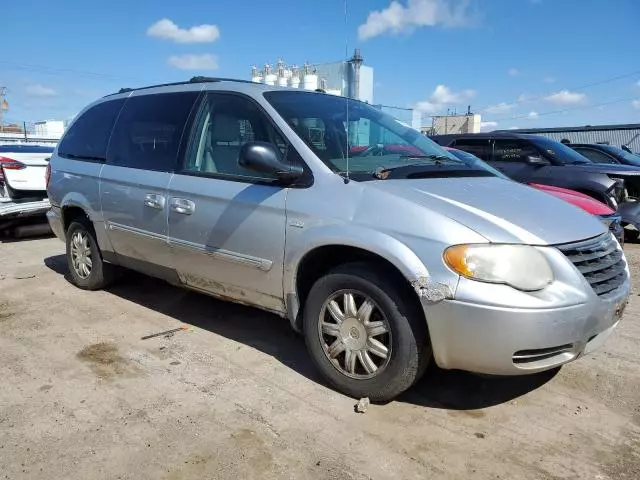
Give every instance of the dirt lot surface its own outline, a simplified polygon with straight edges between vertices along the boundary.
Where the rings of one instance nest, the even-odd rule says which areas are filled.
[[[52,238],[0,243],[0,478],[97,479],[317,478],[322,479],[400,478],[497,479],[640,479],[640,297],[635,292],[620,327],[600,351],[556,371],[530,377],[490,378],[432,368],[421,382],[397,401],[384,405],[371,405],[365,414],[354,413],[354,401],[324,386],[309,362],[302,339],[291,331],[286,320],[252,309],[229,304],[132,273],[106,292],[84,292],[67,283],[62,241]],[[640,245],[626,247],[637,282],[640,271]],[[182,326],[189,327],[172,335],[142,340],[143,336]]]

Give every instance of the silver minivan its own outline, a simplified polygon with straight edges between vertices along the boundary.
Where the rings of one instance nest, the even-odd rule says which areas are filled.
[[[196,78],[188,82],[122,91],[94,102],[77,116],[53,153],[48,171],[49,221],[55,234],[66,243],[71,282],[83,289],[104,288],[118,266],[134,269],[216,297],[265,309],[289,319],[294,329],[303,333],[314,363],[330,383],[348,395],[382,401],[391,399],[414,384],[431,360],[443,368],[503,375],[531,374],[570,362],[602,344],[619,322],[630,292],[629,270],[621,247],[599,220],[549,195],[498,177],[483,168],[463,163],[412,128],[368,104],[326,94],[222,79]]]

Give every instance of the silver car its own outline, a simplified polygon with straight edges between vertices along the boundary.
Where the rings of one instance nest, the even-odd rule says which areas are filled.
[[[288,318],[294,329],[303,333],[315,365],[336,388],[349,395],[380,401],[391,399],[412,385],[432,360],[442,368],[505,375],[534,373],[573,361],[603,343],[620,320],[630,292],[629,270],[621,247],[599,220],[560,200],[463,163],[418,132],[370,105],[331,95],[228,80],[196,78],[189,82],[130,90],[102,98],[85,109],[70,126],[50,160],[48,192],[52,207],[48,214],[52,229],[66,244],[71,281],[81,289],[100,289],[108,283],[116,266],[128,267],[219,298],[262,308]]]

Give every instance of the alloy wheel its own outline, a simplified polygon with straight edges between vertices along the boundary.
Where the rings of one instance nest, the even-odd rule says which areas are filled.
[[[71,250],[72,264],[75,272],[81,279],[86,279],[91,275],[92,263],[91,249],[89,243],[89,237],[86,232],[76,231],[73,235],[71,241]]]
[[[332,294],[324,303],[318,319],[318,331],[325,355],[336,369],[348,377],[359,379],[369,379],[379,374],[388,365],[391,355],[391,334],[388,321],[384,313],[371,297],[361,292],[353,290],[342,290]]]

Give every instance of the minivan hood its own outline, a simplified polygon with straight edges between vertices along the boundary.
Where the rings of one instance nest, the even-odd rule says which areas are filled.
[[[447,217],[476,232],[491,242],[545,245],[567,243],[598,236],[606,231],[605,225],[595,217],[574,206],[552,196],[516,182],[493,177],[474,177],[468,178],[407,179],[371,181],[365,183],[369,187],[415,203]],[[413,221],[420,222],[419,217]]]

